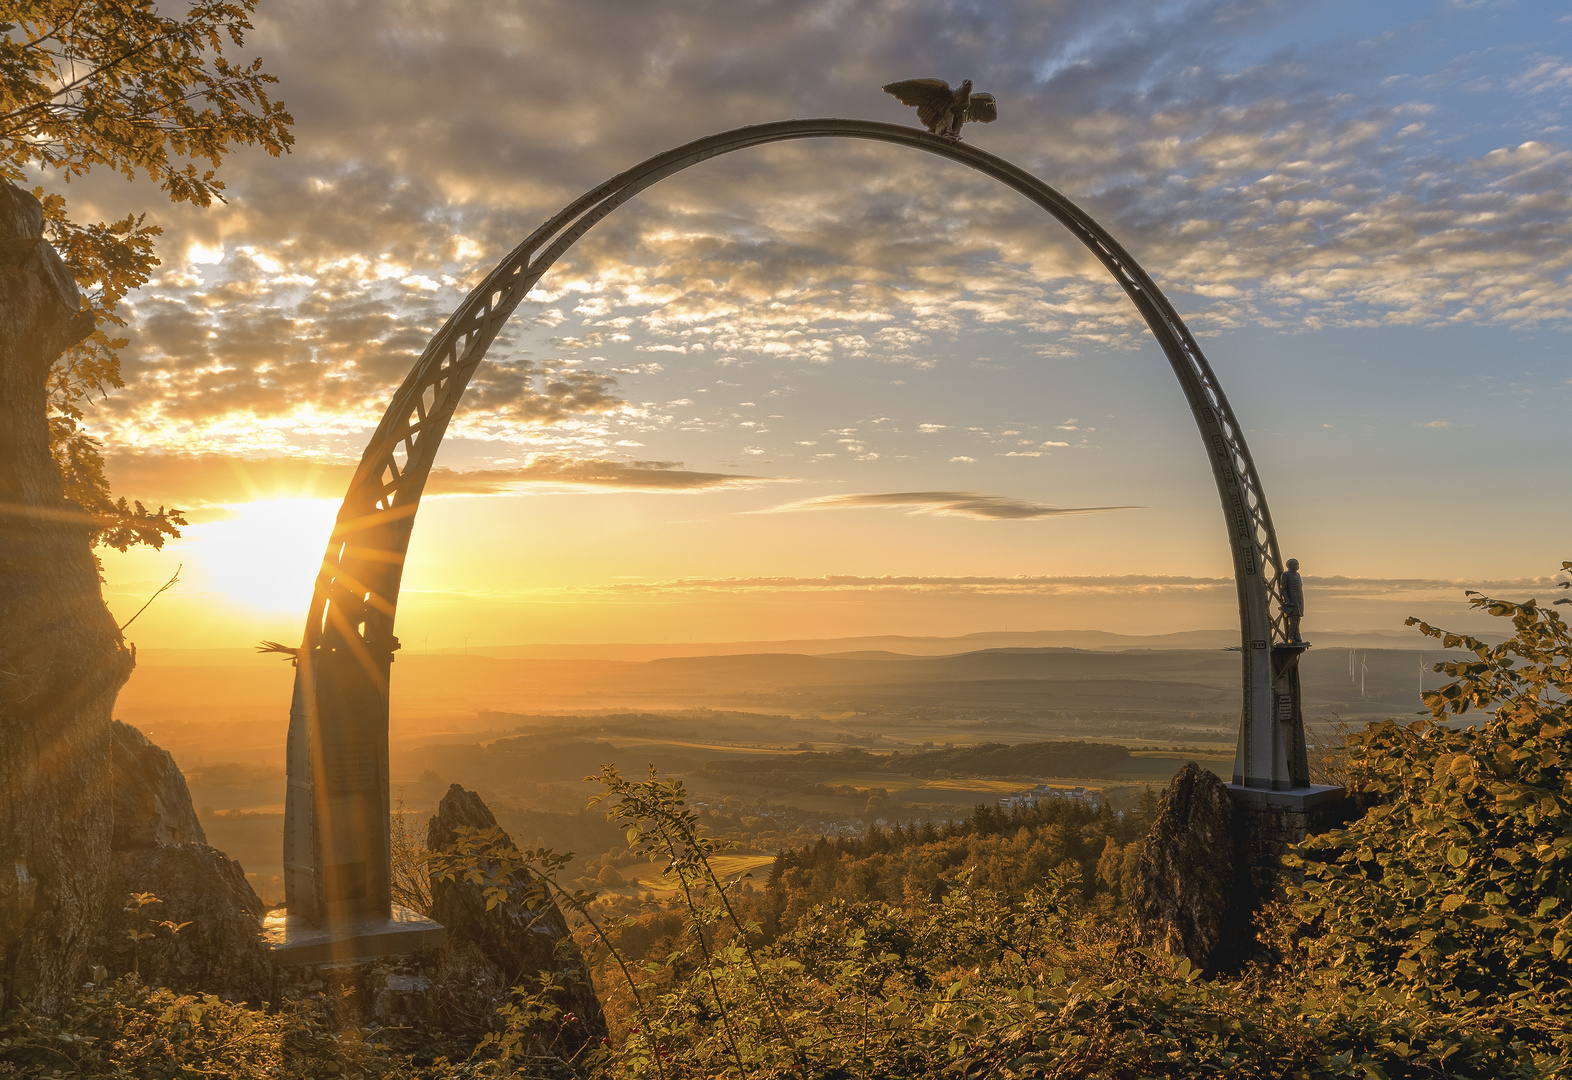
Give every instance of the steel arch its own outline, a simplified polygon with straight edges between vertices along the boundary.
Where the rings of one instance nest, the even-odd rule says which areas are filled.
[[[288,909],[311,920],[386,913],[388,892],[387,687],[395,641],[393,626],[403,566],[416,511],[441,438],[472,374],[509,315],[547,270],[594,225],[644,188],[704,160],[746,148],[784,141],[826,137],[870,140],[912,147],[973,168],[1025,196],[1070,230],[1106,267],[1142,315],[1169,360],[1194,416],[1217,485],[1234,562],[1241,627],[1243,710],[1234,781],[1252,787],[1284,790],[1308,783],[1294,650],[1283,649],[1285,625],[1270,609],[1282,600],[1279,579],[1283,564],[1267,504],[1240,426],[1209,363],[1176,310],[1130,254],[1081,208],[1027,171],[970,144],[891,124],[841,119],[810,119],[745,127],[696,140],[646,160],[580,197],[538,228],[486,276],[436,334],[396,393],[363,455],[346,494],[319,574],[298,659],[289,735],[284,863]],[[365,844],[370,835],[384,837],[380,853]]]

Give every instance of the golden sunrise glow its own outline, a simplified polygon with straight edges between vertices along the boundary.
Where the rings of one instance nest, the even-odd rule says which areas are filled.
[[[956,162],[888,143],[809,138],[718,156],[654,183],[595,223],[518,301],[444,426],[406,559],[395,629],[408,649],[573,641],[759,641],[1037,629],[1173,632],[1231,626],[1238,617],[1226,521],[1189,405],[1137,307],[1087,246],[1018,192]],[[999,122],[967,128],[967,144],[1020,165],[1090,212],[1152,276],[1197,337],[1238,415],[1283,547],[1316,582],[1316,626],[1399,633],[1410,614],[1459,624],[1462,586],[1533,591],[1560,566],[1572,508],[1541,497],[1572,388],[1558,336],[1572,318],[1572,283],[1556,256],[1572,239],[1572,153],[1551,101],[1566,90],[1561,65],[1494,44],[1532,40],[1549,58],[1572,28],[1541,5],[1437,5],[1376,52],[1409,82],[1349,59],[1379,4],[1303,20],[1294,5],[1255,5],[1221,52],[1185,61],[1184,87],[1151,98],[1175,47],[1161,19],[1136,43],[1119,6],[1067,0],[1053,19],[1078,18],[1073,61],[1034,4],[1004,3],[1039,31],[980,37],[952,59],[1000,100]],[[924,56],[944,20],[846,22],[830,36],[790,21],[721,94],[699,73],[753,39],[703,5],[662,4],[678,33],[640,91],[670,106],[644,109],[621,81],[563,78],[562,70],[646,71],[643,41],[576,29],[536,6],[458,2],[463,35],[431,34],[423,7],[386,5],[387,36],[355,34],[354,5],[302,5],[263,15],[303,135],[291,157],[238,152],[225,162],[225,204],[204,215],[160,211],[157,273],[126,298],[126,384],[86,417],[116,495],[182,510],[190,525],[160,549],[101,552],[111,610],[126,620],[184,564],[181,580],[131,626],[143,648],[227,648],[298,635],[333,513],[342,495],[401,381],[466,297],[541,221],[645,156],[715,132],[794,117],[837,116],[915,127],[916,116],[882,87],[872,56]],[[1540,514],[1504,544],[1493,519],[1434,513],[1449,492],[1479,489]],[[83,211],[106,217],[163,206],[160,192],[95,182]],[[520,41],[552,64],[517,62]],[[782,79],[800,61],[821,77]],[[484,124],[456,123],[482,101]]]
[[[200,560],[194,568],[203,588],[221,594],[238,606],[257,611],[277,613],[297,613],[304,618],[338,507],[337,501],[309,499],[281,499],[238,504],[228,507],[236,516],[226,520],[192,526],[190,530]]]

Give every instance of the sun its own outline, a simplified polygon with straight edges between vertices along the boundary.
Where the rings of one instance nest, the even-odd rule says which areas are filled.
[[[280,499],[228,505],[231,518],[190,528],[202,586],[252,610],[280,613],[297,613],[303,619],[307,611],[338,507],[338,501],[311,499]]]

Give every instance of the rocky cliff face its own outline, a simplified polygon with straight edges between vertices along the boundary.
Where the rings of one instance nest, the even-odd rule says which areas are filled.
[[[170,755],[128,724],[112,724],[111,783],[113,813],[112,884],[93,958],[115,976],[135,969],[146,983],[260,1002],[270,995],[272,968],[259,934],[265,907],[247,882],[241,865],[207,845],[183,776]],[[150,895],[157,901],[139,902],[132,897]]]
[[[204,843],[151,846],[114,853],[117,886],[122,903],[107,921],[108,935],[101,961],[113,975],[136,970],[147,984],[259,1003],[268,998],[272,983],[271,965],[258,937],[265,907],[247,882],[240,865]],[[152,893],[158,901],[139,907],[124,902],[132,895]]]
[[[150,742],[138,729],[118,721],[112,723],[111,775],[113,824],[112,848],[118,852],[168,845],[208,843],[205,833],[194,810],[186,780],[169,753]]]
[[[1175,777],[1161,800],[1156,820],[1141,852],[1141,880],[1136,902],[1137,921],[1148,941],[1208,971],[1229,970],[1243,961],[1253,942],[1251,916],[1255,907],[1248,866],[1241,847],[1235,806],[1222,780],[1191,761]]]
[[[111,888],[107,866],[112,826],[107,793],[112,705],[134,664],[104,603],[91,548],[92,518],[65,497],[60,473],[49,451],[48,376],[55,358],[94,330],[70,273],[44,236],[43,208],[35,196],[0,182],[0,502],[7,510],[0,514],[0,1009],[22,1000],[47,1013],[60,1009],[79,982],[96,918]]]
[[[450,941],[444,963],[453,970],[445,981],[454,982],[478,955],[494,968],[501,986],[525,985],[538,988],[540,973],[550,973],[562,988],[553,995],[565,1018],[558,1034],[569,1050],[606,1035],[605,1020],[584,960],[560,910],[552,900],[531,910],[517,899],[531,893],[535,878],[525,872],[512,875],[509,901],[488,911],[480,885],[432,880],[432,917],[447,927]],[[453,845],[460,827],[482,830],[497,826],[496,819],[478,795],[454,784],[440,802],[437,815],[429,822],[427,844],[432,851],[445,851]],[[484,982],[484,972],[476,970],[468,978]]]

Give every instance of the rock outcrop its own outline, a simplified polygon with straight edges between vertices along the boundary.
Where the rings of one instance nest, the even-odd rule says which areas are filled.
[[[1210,972],[1236,968],[1249,952],[1253,939],[1251,917],[1254,907],[1248,864],[1241,856],[1235,808],[1225,784],[1215,775],[1190,761],[1176,775],[1161,800],[1155,823],[1141,851],[1141,878],[1135,905],[1137,920],[1148,941]]]
[[[195,812],[185,779],[169,753],[153,744],[138,729],[115,720],[111,726],[113,739],[111,764],[113,825],[112,848],[117,851],[181,844],[206,844],[207,838]]]
[[[136,970],[146,983],[258,1002],[270,995],[273,971],[259,934],[265,907],[247,881],[240,865],[207,844],[185,781],[170,755],[128,724],[112,724],[111,787],[114,817],[112,850],[113,882],[94,959],[114,975]],[[139,904],[130,898],[137,895],[156,897],[156,901]]]
[[[265,907],[249,885],[239,864],[206,844],[190,843],[133,849],[115,853],[120,910],[110,924],[111,933],[102,963],[115,975],[136,969],[145,983],[259,1003],[268,998],[272,983],[271,964],[258,936]],[[137,893],[156,895],[158,901],[127,911],[126,899]]]
[[[432,917],[447,927],[449,938],[443,963],[451,972],[442,982],[485,982],[485,973],[473,961],[481,957],[497,970],[501,986],[538,986],[540,973],[550,973],[560,988],[553,996],[565,1016],[558,1035],[569,1050],[606,1035],[605,1019],[591,983],[588,968],[559,908],[550,898],[530,910],[520,899],[538,892],[536,879],[526,871],[516,872],[509,883],[510,899],[489,910],[481,886],[462,881],[432,880]],[[454,784],[440,802],[437,815],[429,822],[427,844],[432,851],[450,850],[461,826],[481,830],[497,827],[496,819],[478,795]]]
[[[0,181],[0,504],[7,509],[0,517],[0,1011],[22,1002],[48,1014],[62,1009],[79,984],[98,915],[109,897],[111,820],[108,795],[111,707],[133,667],[133,657],[103,600],[91,547],[94,520],[65,495],[60,468],[50,453],[50,368],[62,351],[89,335],[95,326],[68,268],[44,236],[44,212],[38,198]]]

